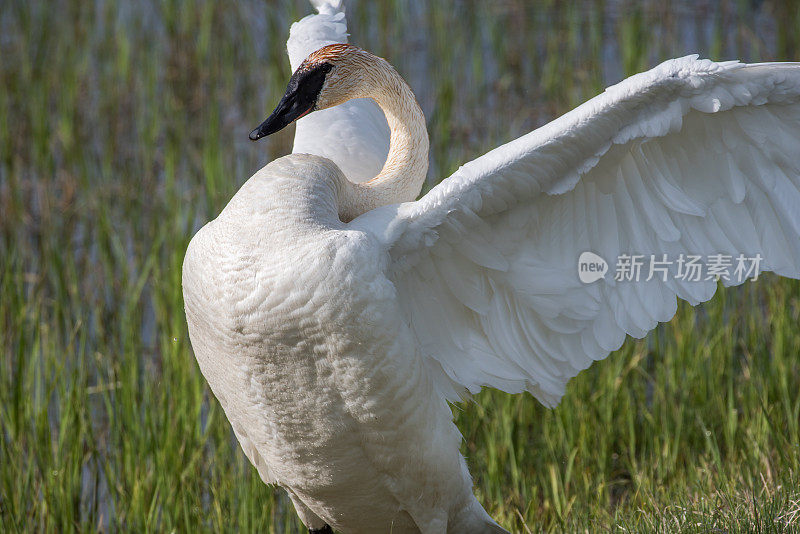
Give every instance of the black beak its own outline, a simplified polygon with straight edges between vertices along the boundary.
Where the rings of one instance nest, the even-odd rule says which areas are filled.
[[[249,134],[249,138],[254,141],[279,131],[315,109],[316,103],[325,81],[325,77],[332,68],[331,63],[322,63],[311,66],[301,65],[291,78],[285,94],[271,115],[260,125]]]
[[[313,110],[314,102],[299,102],[296,94],[287,92],[277,106],[270,116],[248,135],[250,140],[254,141],[277,132],[281,130],[296,120]]]

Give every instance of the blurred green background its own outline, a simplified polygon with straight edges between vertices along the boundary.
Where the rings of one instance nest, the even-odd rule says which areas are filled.
[[[0,507],[0,531],[176,531],[303,532],[283,491],[264,486],[239,449],[221,410],[204,383],[191,353],[183,312],[179,269],[191,234],[216,215],[239,186],[263,164],[290,151],[293,128],[254,145],[246,137],[281,97],[290,73],[284,47],[290,23],[312,11],[306,1],[50,1],[0,0]],[[547,411],[531,397],[484,392],[474,402],[454,408],[479,497],[491,514],[512,531],[658,531],[715,532],[800,530],[800,284],[766,275],[755,284],[721,292],[713,302],[696,310],[681,305],[678,316],[644,341],[632,342],[573,381],[560,408]],[[350,41],[389,59],[409,81],[425,111],[431,136],[430,185],[485,151],[541,125],[625,77],[668,58],[696,52],[713,59],[800,60],[800,1],[468,1],[356,0],[348,6]]]

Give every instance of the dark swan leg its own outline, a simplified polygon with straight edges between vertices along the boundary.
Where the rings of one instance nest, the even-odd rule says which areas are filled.
[[[333,531],[330,526],[326,524],[325,526],[319,529],[309,529],[309,534],[333,534]]]

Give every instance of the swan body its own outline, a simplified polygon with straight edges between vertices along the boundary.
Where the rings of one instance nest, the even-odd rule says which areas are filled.
[[[427,170],[428,142],[422,115],[409,88],[385,61],[352,46],[322,42],[298,67],[278,108],[250,137],[257,140],[300,118],[295,148],[304,143],[312,154],[293,154],[273,161],[249,179],[220,214],[193,237],[184,261],[183,286],[189,333],[199,366],[224,410],[243,449],[264,480],[286,488],[302,521],[311,529],[335,528],[343,532],[503,532],[475,500],[448,404],[488,385],[512,393],[528,391],[548,406],[558,403],[568,379],[621,345],[627,335],[640,337],[675,314],[677,297],[695,304],[711,299],[718,284],[714,277],[686,282],[674,276],[629,282],[608,276],[587,284],[579,281],[577,260],[587,250],[609,260],[625,254],[759,255],[761,269],[793,277],[800,276],[800,65],[717,63],[691,56],[674,60],[626,80],[560,118],[469,163],[415,202]],[[356,150],[386,150],[386,164],[349,161],[344,132],[351,132]],[[351,104],[346,113],[302,131],[302,122]],[[341,13],[338,2],[320,5],[321,28]],[[351,179],[347,169],[355,167],[374,179]],[[386,118],[376,117],[367,98],[380,105]],[[313,25],[294,37],[314,38]],[[723,284],[734,285],[745,280],[722,277]]]
[[[468,532],[493,523],[471,494],[471,479],[458,450],[461,439],[446,403],[440,399],[422,354],[416,351],[411,330],[395,323],[398,311],[394,288],[385,275],[388,258],[382,245],[368,233],[350,229],[338,219],[337,200],[346,179],[336,165],[318,156],[294,154],[274,161],[250,178],[215,221],[205,226],[191,242],[183,268],[187,315],[199,365],[232,423],[242,447],[265,481],[278,483],[287,488],[304,522],[311,527],[323,527],[321,519],[343,532],[445,532],[451,514]],[[263,202],[271,198],[282,198],[280,203]]]

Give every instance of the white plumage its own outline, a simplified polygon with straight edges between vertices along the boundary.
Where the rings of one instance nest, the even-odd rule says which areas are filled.
[[[800,66],[787,64],[746,65],[735,62],[720,64],[691,56],[666,62],[651,71],[631,77],[560,118],[463,166],[417,202],[400,206],[391,224],[395,231],[385,241],[398,266],[389,273],[421,345],[431,347],[430,356],[440,361],[450,380],[475,392],[484,384],[514,393],[527,389],[545,404],[556,405],[569,378],[621,346],[626,334],[639,338],[676,314],[676,296],[696,305],[712,298],[716,281],[686,282],[673,278],[636,283],[617,282],[610,276],[594,284],[582,284],[577,277],[577,258],[588,249],[611,261],[622,253],[676,257],[681,253],[763,256],[762,269],[797,278],[800,266]],[[431,312],[451,317],[444,325],[432,321]]]
[[[298,122],[294,154],[275,161],[252,176],[218,217],[199,232],[191,242],[184,265],[184,291],[190,334],[199,365],[224,409],[243,448],[265,481],[285,486],[306,526],[321,529],[326,523],[345,532],[501,532],[471,494],[471,478],[458,451],[460,438],[446,403],[488,385],[514,394],[527,390],[548,406],[557,404],[569,379],[622,344],[626,336],[640,337],[675,314],[677,297],[696,305],[713,297],[716,280],[684,281],[672,276],[637,282],[615,281],[612,275],[587,285],[578,280],[578,256],[589,250],[611,262],[621,254],[762,256],[761,269],[792,277],[800,276],[800,65],[717,63],[690,56],[669,61],[624,81],[558,119],[461,167],[418,201],[380,206],[344,224],[338,216],[354,185],[378,174],[389,151],[389,124],[373,102],[362,98],[308,115]],[[340,2],[318,2],[320,13],[293,25],[288,46],[293,68],[318,47],[347,40]]]
[[[386,159],[389,147],[389,128],[383,113],[373,100],[363,99],[354,99],[335,107],[315,112],[297,121],[293,152],[314,154],[332,159],[352,182],[363,182],[369,180],[379,173]],[[348,42],[345,15],[341,0],[318,0],[313,3],[320,13],[316,15],[310,15],[292,25],[287,47],[291,68],[293,72],[311,53],[329,44]]]

